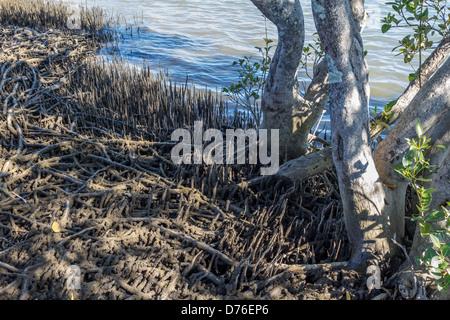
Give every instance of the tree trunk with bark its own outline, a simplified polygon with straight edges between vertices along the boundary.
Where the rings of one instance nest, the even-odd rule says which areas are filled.
[[[445,62],[432,78],[431,71],[438,69],[440,62],[445,60],[442,55],[445,45],[444,40],[425,63],[426,67],[425,85],[419,90],[415,82],[410,85],[400,104],[404,110],[394,128],[380,144],[376,152],[376,165],[371,153],[370,142],[368,107],[369,91],[368,70],[364,57],[364,52],[360,32],[363,26],[364,14],[361,14],[361,1],[338,0],[334,1],[312,0],[313,12],[320,39],[325,50],[329,74],[329,90],[332,130],[333,159],[338,174],[347,230],[349,237],[354,249],[352,260],[354,267],[364,264],[368,252],[390,258],[398,251],[392,240],[395,234],[397,241],[401,240],[404,234],[405,206],[405,195],[407,183],[394,174],[393,165],[400,162],[408,147],[405,138],[413,138],[415,122],[420,120],[428,137],[432,138],[432,142],[449,146],[450,129],[449,125],[450,87],[450,61]],[[434,151],[429,155],[433,164],[443,165],[431,185],[440,192],[434,206],[439,206],[448,200],[449,183],[447,162],[443,161],[446,156],[446,151]],[[417,234],[413,249],[427,245]]]
[[[420,67],[421,77],[418,77],[411,81],[403,93],[399,97],[396,103],[391,110],[392,118],[383,121],[389,125],[394,124],[399,118],[419,91],[421,86],[429,80],[434,73],[438,70],[441,65],[447,58],[450,52],[450,37],[447,36],[441,40],[437,46]],[[378,135],[386,129],[382,124],[371,128],[371,136],[374,137]],[[377,120],[381,120],[381,115],[375,118]]]
[[[369,120],[369,93],[370,95],[368,68],[365,60],[361,32],[365,15],[361,11],[361,1],[335,0],[337,1],[313,0],[312,5],[315,23],[328,62],[332,144],[332,153],[339,180],[339,184],[344,210],[344,217],[349,238],[353,246],[352,265],[356,268],[363,266],[368,258],[373,255],[387,257],[394,251],[395,247],[390,240],[394,233],[402,234],[402,225],[393,225],[389,219],[391,213],[402,209],[405,204],[392,197],[394,192],[390,192],[380,179],[375,166],[370,145]]]
[[[383,181],[388,184],[395,185],[405,185],[406,181],[394,173],[393,165],[400,163],[404,153],[409,149],[405,138],[415,138],[416,134],[414,127],[417,120],[421,123],[425,135],[430,138],[432,145],[444,145],[448,149],[432,148],[426,156],[432,165],[438,166],[438,171],[434,174],[429,174],[425,176],[433,181],[423,183],[423,187],[436,189],[433,195],[430,210],[440,210],[450,199],[450,144],[450,60],[447,60],[423,86],[401,115],[395,126],[385,139],[379,143],[375,155],[375,159],[378,171]],[[434,246],[429,238],[423,238],[417,225],[411,249],[409,253],[410,260],[414,261],[416,256],[421,256],[425,249]],[[432,229],[445,228],[445,220],[432,222]],[[394,221],[404,221],[405,217],[403,211],[390,218]],[[450,299],[450,290],[446,293],[440,293],[439,298],[444,299]],[[426,271],[415,265],[416,269],[421,270],[420,274],[425,277]],[[450,239],[445,239],[444,242],[449,243]]]
[[[450,62],[447,58],[450,52],[450,39],[446,36],[421,66],[421,81],[413,79],[392,108],[393,115],[389,121],[395,126],[379,144],[374,157],[370,141],[383,130],[383,126],[374,126],[370,131],[369,112],[369,72],[364,56],[364,49],[361,35],[367,18],[363,0],[311,0],[315,24],[325,53],[325,57],[305,96],[301,97],[298,90],[297,75],[304,39],[303,13],[298,0],[251,0],[278,28],[279,44],[272,63],[262,102],[264,116],[263,127],[270,129],[280,128],[280,146],[287,149],[290,159],[306,153],[305,144],[309,131],[328,100],[331,114],[332,148],[332,163],[330,159],[330,150],[325,150],[289,161],[280,167],[278,175],[295,180],[307,178],[310,174],[329,167],[334,162],[338,176],[347,232],[353,249],[350,266],[359,269],[366,266],[367,260],[372,256],[388,260],[399,252],[397,244],[391,239],[401,242],[404,235],[405,225],[405,200],[408,183],[394,173],[393,165],[399,163],[408,149],[406,138],[415,138],[414,124],[419,120],[427,137],[432,139],[432,144],[444,144],[448,150],[434,148],[427,156],[432,163],[440,167],[439,171],[431,176],[432,181],[425,186],[437,189],[433,196],[432,209],[436,209],[450,201],[450,147]],[[420,254],[431,244],[416,231],[411,256]]]
[[[277,47],[272,60],[262,99],[263,120],[261,129],[279,129],[279,138],[280,154],[288,159],[296,158],[307,153],[308,136],[311,129],[317,121],[328,100],[327,91],[327,78],[326,65],[323,63],[319,65],[304,97],[301,96],[298,80],[298,72],[301,60],[305,36],[304,19],[302,8],[299,0],[251,0],[256,7],[277,27],[278,35]]]

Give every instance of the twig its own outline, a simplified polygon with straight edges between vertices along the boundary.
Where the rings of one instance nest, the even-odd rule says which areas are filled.
[[[154,299],[154,295],[152,294],[145,293],[139,290],[134,287],[129,285],[117,275],[113,275],[115,282],[124,289],[130,293],[131,293],[138,296],[140,299],[147,300],[152,300]]]
[[[0,261],[0,267],[6,268],[7,269],[16,273],[21,273],[21,270],[18,269],[6,263]]]
[[[216,249],[213,248],[207,244],[201,241],[195,239],[185,234],[171,230],[167,228],[158,225],[152,224],[151,226],[155,228],[159,229],[169,234],[170,235],[190,242],[199,248],[206,251],[211,254],[216,256],[226,263],[232,266],[235,266],[239,263]]]

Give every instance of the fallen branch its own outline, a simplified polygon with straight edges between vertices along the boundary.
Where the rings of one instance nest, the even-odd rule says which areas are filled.
[[[301,181],[311,177],[328,169],[333,166],[332,152],[330,147],[289,161],[280,166],[278,171],[274,177],[288,179],[294,181]],[[250,180],[242,184],[242,186],[248,185],[250,187],[258,184],[268,177],[262,176]]]

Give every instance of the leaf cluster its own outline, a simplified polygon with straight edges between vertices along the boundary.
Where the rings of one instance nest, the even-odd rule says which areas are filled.
[[[448,37],[450,30],[450,8],[445,0],[432,0],[428,1],[424,0],[396,0],[385,3],[393,8],[393,12],[389,12],[387,16],[382,19],[382,32],[385,33],[394,27],[401,28],[409,28],[413,32],[406,35],[399,41],[399,45],[392,50],[399,50],[399,54],[403,54],[404,62],[410,64],[414,57],[418,54],[421,64],[421,56],[422,52],[433,48],[435,36],[439,36],[442,38]],[[420,76],[420,70],[417,70],[409,75],[409,82]]]
[[[267,80],[268,71],[272,60],[270,52],[273,47],[271,44],[274,41],[266,37],[264,39],[265,46],[261,47],[254,47],[259,51],[260,57],[259,61],[254,61],[252,56],[245,56],[238,60],[233,62],[232,66],[237,66],[238,79],[237,83],[233,83],[229,86],[222,89],[222,92],[226,94],[229,98],[235,102],[238,108],[243,108],[249,111],[259,126],[262,116],[261,111],[258,105],[258,101],[263,93],[265,84]]]
[[[437,171],[437,166],[431,165],[425,155],[432,147],[446,148],[441,145],[430,145],[431,140],[424,135],[422,127],[419,121],[417,121],[415,128],[418,139],[406,139],[409,146],[409,151],[404,154],[401,164],[394,165],[395,172],[409,181],[419,200],[417,207],[420,214],[412,219],[419,224],[420,235],[424,238],[429,237],[433,245],[425,250],[421,257],[416,257],[416,263],[423,265],[427,268],[430,274],[434,279],[440,290],[445,291],[450,285],[450,243],[445,243],[445,241],[450,235],[450,211],[443,207],[442,210],[434,210],[430,211],[430,205],[432,201],[432,195],[436,190],[432,188],[425,188],[422,183],[432,181],[426,177],[426,173],[432,173]],[[445,227],[433,229],[431,222],[445,220]],[[450,202],[446,204],[450,207]]]
[[[378,112],[378,108],[379,107],[375,106],[374,109],[371,109],[372,117],[373,121],[371,121],[371,126],[372,128],[381,125],[387,129],[390,130],[389,120],[395,115],[391,112],[392,108],[396,105],[397,101],[398,100],[394,100],[385,105],[384,110]]]

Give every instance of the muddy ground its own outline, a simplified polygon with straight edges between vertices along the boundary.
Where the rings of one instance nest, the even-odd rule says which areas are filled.
[[[217,166],[176,165],[170,161],[170,133],[173,128],[190,126],[200,114],[207,127],[227,128],[237,127],[247,121],[227,116],[210,95],[177,88],[165,79],[155,79],[147,75],[140,78],[123,66],[107,67],[89,62],[96,48],[85,36],[73,35],[54,30],[39,31],[26,28],[0,26],[0,139],[0,299],[307,299],[322,300],[401,299],[394,283],[387,281],[393,272],[383,273],[383,288],[369,292],[366,285],[367,275],[343,268],[351,255],[343,220],[336,175],[332,169],[299,184],[270,177],[250,186],[245,182],[259,176],[259,167],[252,165]],[[134,99],[143,100],[151,90],[152,108],[136,111]],[[129,109],[117,110],[112,106],[128,104]],[[73,277],[79,276],[79,288]]]

